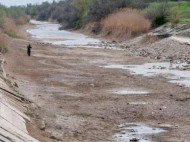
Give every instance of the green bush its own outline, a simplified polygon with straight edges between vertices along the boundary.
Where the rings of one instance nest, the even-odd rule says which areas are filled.
[[[167,2],[164,2],[160,3],[151,3],[144,11],[145,15],[148,19],[152,21],[152,25],[153,27],[157,27],[166,23],[167,21],[168,23],[169,10],[170,8],[168,3]]]
[[[73,0],[72,3],[73,6],[78,10],[79,14],[79,15],[78,19],[76,23],[76,27],[80,28],[84,24],[84,20],[88,13],[88,8],[91,3],[92,5],[93,0]]]
[[[190,23],[190,1],[182,1],[180,2],[169,2],[170,7],[171,7],[170,13],[170,17],[172,24],[173,22],[175,23],[176,21],[182,23]]]
[[[156,16],[153,20],[153,27],[157,27],[164,24],[168,22],[167,17],[164,15],[159,15],[161,16]]]

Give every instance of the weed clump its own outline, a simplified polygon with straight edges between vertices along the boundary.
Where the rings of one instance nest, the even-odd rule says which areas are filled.
[[[111,14],[106,18],[102,21],[103,25],[103,29],[108,33],[114,33],[112,32],[116,31],[120,33],[128,33],[129,35],[129,36],[138,34],[146,31],[149,30],[150,26],[151,26],[151,22],[145,18],[141,12],[135,9],[122,9],[118,11],[112,14]]]

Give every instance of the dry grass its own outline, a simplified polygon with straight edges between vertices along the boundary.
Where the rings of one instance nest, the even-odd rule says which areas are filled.
[[[3,28],[2,28],[4,32],[5,33],[10,37],[19,39],[23,39],[23,37],[22,37],[18,35],[17,36],[18,30],[19,28],[17,24],[16,25],[17,20],[14,20],[10,18],[4,18]],[[20,17],[18,20],[20,19],[20,23],[21,21],[22,23],[23,24],[29,20],[28,18],[23,16],[24,17]]]
[[[106,18],[102,21],[104,31],[108,34],[114,34],[115,32],[128,34],[129,36],[141,33],[146,31],[149,30],[149,29],[151,25],[150,21],[146,19],[145,18],[141,13],[141,12],[135,9],[122,9],[118,11],[112,14],[111,14]]]
[[[29,23],[29,22],[31,18],[29,17],[31,16],[25,15],[23,16],[22,16],[17,19],[16,20],[16,24],[18,25],[22,25],[28,23]]]
[[[6,32],[8,32],[15,33],[17,29],[16,25],[14,20],[10,18],[4,18],[3,30]]]

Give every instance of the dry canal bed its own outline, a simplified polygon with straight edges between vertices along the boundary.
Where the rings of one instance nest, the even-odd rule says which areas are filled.
[[[184,63],[157,63],[153,60],[146,58],[135,56],[123,50],[109,50],[102,48],[102,43],[94,43],[96,39],[91,44],[94,48],[87,48],[81,44],[77,45],[71,45],[76,48],[69,48],[65,45],[44,44],[45,40],[51,43],[61,39],[61,42],[70,41],[69,33],[63,31],[55,36],[53,34],[50,40],[46,36],[51,30],[55,31],[55,29],[49,27],[56,27],[57,33],[59,25],[55,25],[48,23],[37,23],[37,28],[32,32],[42,32],[40,28],[48,29],[47,34],[45,30],[41,33],[39,38],[36,36],[31,39],[32,49],[32,55],[29,59],[26,54],[26,47],[28,41],[16,39],[10,43],[9,52],[5,58],[7,62],[6,67],[7,73],[9,78],[18,84],[18,91],[36,103],[41,108],[36,108],[32,109],[32,113],[39,115],[41,119],[34,121],[33,125],[27,127],[29,132],[36,138],[43,142],[50,141],[50,142],[59,141],[73,142],[74,141],[94,142],[117,141],[114,136],[117,135],[126,141],[134,137],[142,141],[163,142],[178,142],[190,139],[190,125],[189,127],[190,106],[188,99],[185,101],[175,101],[180,99],[189,98],[190,91],[183,86],[170,83],[167,81],[178,81],[180,84],[189,78],[188,64]],[[159,124],[168,124],[179,127],[167,129]],[[47,126],[41,130],[38,124],[43,120]],[[123,127],[117,128],[121,124],[125,124]],[[132,126],[127,124],[132,122]],[[187,83],[182,85],[188,86]],[[101,48],[96,48],[100,45]]]

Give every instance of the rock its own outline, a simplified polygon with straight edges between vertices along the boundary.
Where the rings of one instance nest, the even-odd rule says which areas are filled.
[[[154,58],[157,60],[160,60],[161,58],[162,57],[158,56]]]
[[[90,85],[91,87],[95,87],[95,84],[91,83]]]
[[[31,103],[30,105],[31,109],[35,110],[39,108],[41,108],[34,103]]]
[[[161,69],[165,69],[165,67],[161,67]]]
[[[181,65],[185,68],[188,68],[190,66],[188,65]]]
[[[44,120],[43,119],[40,123],[40,130],[45,130],[46,126],[46,124]]]
[[[18,85],[15,81],[12,85],[17,88],[18,88]]]
[[[176,86],[183,87],[183,85],[179,84]]]
[[[54,140],[61,141],[62,141],[62,135],[56,133],[52,133],[50,137],[49,138]]]
[[[131,140],[130,138],[130,142],[138,142],[140,140],[136,138],[132,138]]]
[[[190,61],[188,59],[187,64],[190,64]]]

